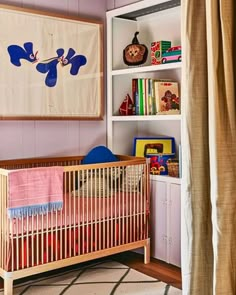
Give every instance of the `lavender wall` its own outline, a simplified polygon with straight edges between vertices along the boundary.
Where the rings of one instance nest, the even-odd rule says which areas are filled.
[[[0,121],[0,159],[22,158],[31,157],[53,156],[76,155],[85,153],[94,146],[102,144],[106,145],[106,121],[104,117],[104,121],[17,121]],[[105,12],[107,8],[107,0],[64,0],[60,1],[56,0],[16,0],[14,1],[8,0],[6,1],[0,1],[0,4],[5,4],[56,12],[64,13],[68,15],[76,15],[84,17],[96,18],[105,21]]]
[[[107,0],[107,10],[109,10],[123,6],[136,2],[140,2],[137,0]],[[142,0],[144,1],[146,0]]]

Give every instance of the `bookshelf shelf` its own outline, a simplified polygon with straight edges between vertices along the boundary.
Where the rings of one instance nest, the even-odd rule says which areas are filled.
[[[117,121],[181,121],[181,114],[176,114],[178,115],[145,115],[141,116],[137,115],[129,116],[112,116],[110,119],[115,122],[115,121],[119,122]]]
[[[180,185],[181,183],[181,178],[177,178],[168,176],[164,176],[163,174],[163,176],[157,175],[150,175],[151,180],[154,181],[162,181],[168,183]]]
[[[181,69],[182,65],[182,62],[176,62],[174,63],[164,64],[156,65],[152,65],[136,67],[132,67],[124,69],[114,70],[111,73],[112,76],[125,75],[141,73],[153,72],[169,70]]]

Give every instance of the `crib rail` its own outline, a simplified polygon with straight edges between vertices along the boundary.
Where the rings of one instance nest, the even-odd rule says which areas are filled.
[[[39,158],[23,159],[3,160],[0,161],[0,168],[9,170],[14,169],[22,169],[27,168],[42,167],[59,166],[63,166],[80,165],[81,161],[83,158],[83,156],[73,156],[71,157],[63,157],[43,158]]]
[[[6,271],[14,271],[41,265],[106,249],[148,239],[149,235],[149,167],[145,159],[126,156],[119,156],[121,161],[111,163],[88,165],[79,165],[82,157],[43,159],[35,159],[28,162],[24,160],[12,161],[0,161],[0,185],[0,221],[0,268]],[[47,166],[64,166],[63,189],[64,199],[63,210],[54,211],[42,215],[28,216],[12,219],[8,218],[7,209],[8,183],[8,174],[10,169],[15,169]]]

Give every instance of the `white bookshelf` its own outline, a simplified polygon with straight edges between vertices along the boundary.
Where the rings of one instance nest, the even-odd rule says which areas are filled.
[[[107,12],[107,142],[108,146],[113,152],[118,153],[131,154],[133,149],[133,138],[139,136],[174,136],[176,143],[176,149],[178,154],[178,147],[181,143],[181,137],[180,133],[181,125],[181,115],[163,115],[141,116],[120,116],[118,112],[120,106],[127,93],[131,96],[132,79],[141,77],[146,78],[162,79],[166,78],[175,80],[181,83],[181,62],[163,64],[161,65],[151,65],[150,52],[151,42],[162,40],[171,40],[173,46],[181,44],[180,19],[180,0],[167,1],[157,0],[144,0],[119,8]],[[141,44],[145,44],[149,50],[148,58],[144,65],[135,67],[128,67],[123,61],[123,50],[132,40],[135,31],[139,31],[138,39]]]
[[[155,41],[159,41],[163,40],[172,41],[172,46],[176,46],[181,44],[181,13],[180,0],[144,0],[123,7],[108,11],[107,14],[107,143],[109,148],[116,154],[126,154],[131,155],[133,150],[133,141],[134,137],[141,137],[170,136],[175,138],[177,157],[179,152],[178,148],[181,143],[181,114],[173,115],[154,115],[142,116],[138,115],[128,116],[119,116],[119,108],[127,93],[132,96],[132,78],[139,78],[166,79],[171,79],[181,83],[181,71],[182,63],[180,62],[157,65],[151,65],[151,43]],[[149,51],[147,61],[141,66],[132,67],[125,64],[123,60],[123,49],[132,42],[135,31],[139,32],[138,39],[141,44],[145,44]],[[161,194],[168,194],[168,199],[176,200],[174,194],[178,195],[177,209],[180,201],[180,191],[181,179],[167,176],[155,176],[151,175],[152,189],[152,198],[160,198],[157,189],[161,184],[165,184]],[[153,233],[151,238],[155,241],[160,236]],[[178,257],[173,260],[173,264],[179,265],[175,262],[180,260],[180,252]],[[176,212],[176,220],[180,221],[180,212]],[[154,222],[158,217],[155,212],[152,212]],[[153,256],[158,256],[156,249],[152,251]],[[165,249],[166,253],[170,253],[170,249]],[[170,258],[165,261],[172,263]],[[174,212],[169,207],[168,212]],[[180,235],[178,240],[177,245],[180,241]],[[171,224],[170,220],[166,224]],[[172,231],[168,228],[168,233]]]

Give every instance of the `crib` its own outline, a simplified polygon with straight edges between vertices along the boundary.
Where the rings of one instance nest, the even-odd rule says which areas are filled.
[[[118,155],[119,161],[105,163],[81,165],[83,156],[49,158],[23,159],[0,161],[0,275],[4,281],[4,295],[13,294],[13,281],[20,278],[48,271],[126,251],[140,248],[144,248],[144,263],[149,263],[150,257],[149,223],[150,211],[149,164],[146,159],[129,156]],[[63,191],[63,209],[52,210],[42,214],[28,214],[18,217],[10,218],[8,213],[9,191],[9,176],[11,172],[20,169],[30,169],[40,167],[48,168],[49,167],[62,167],[63,175],[62,187]]]

